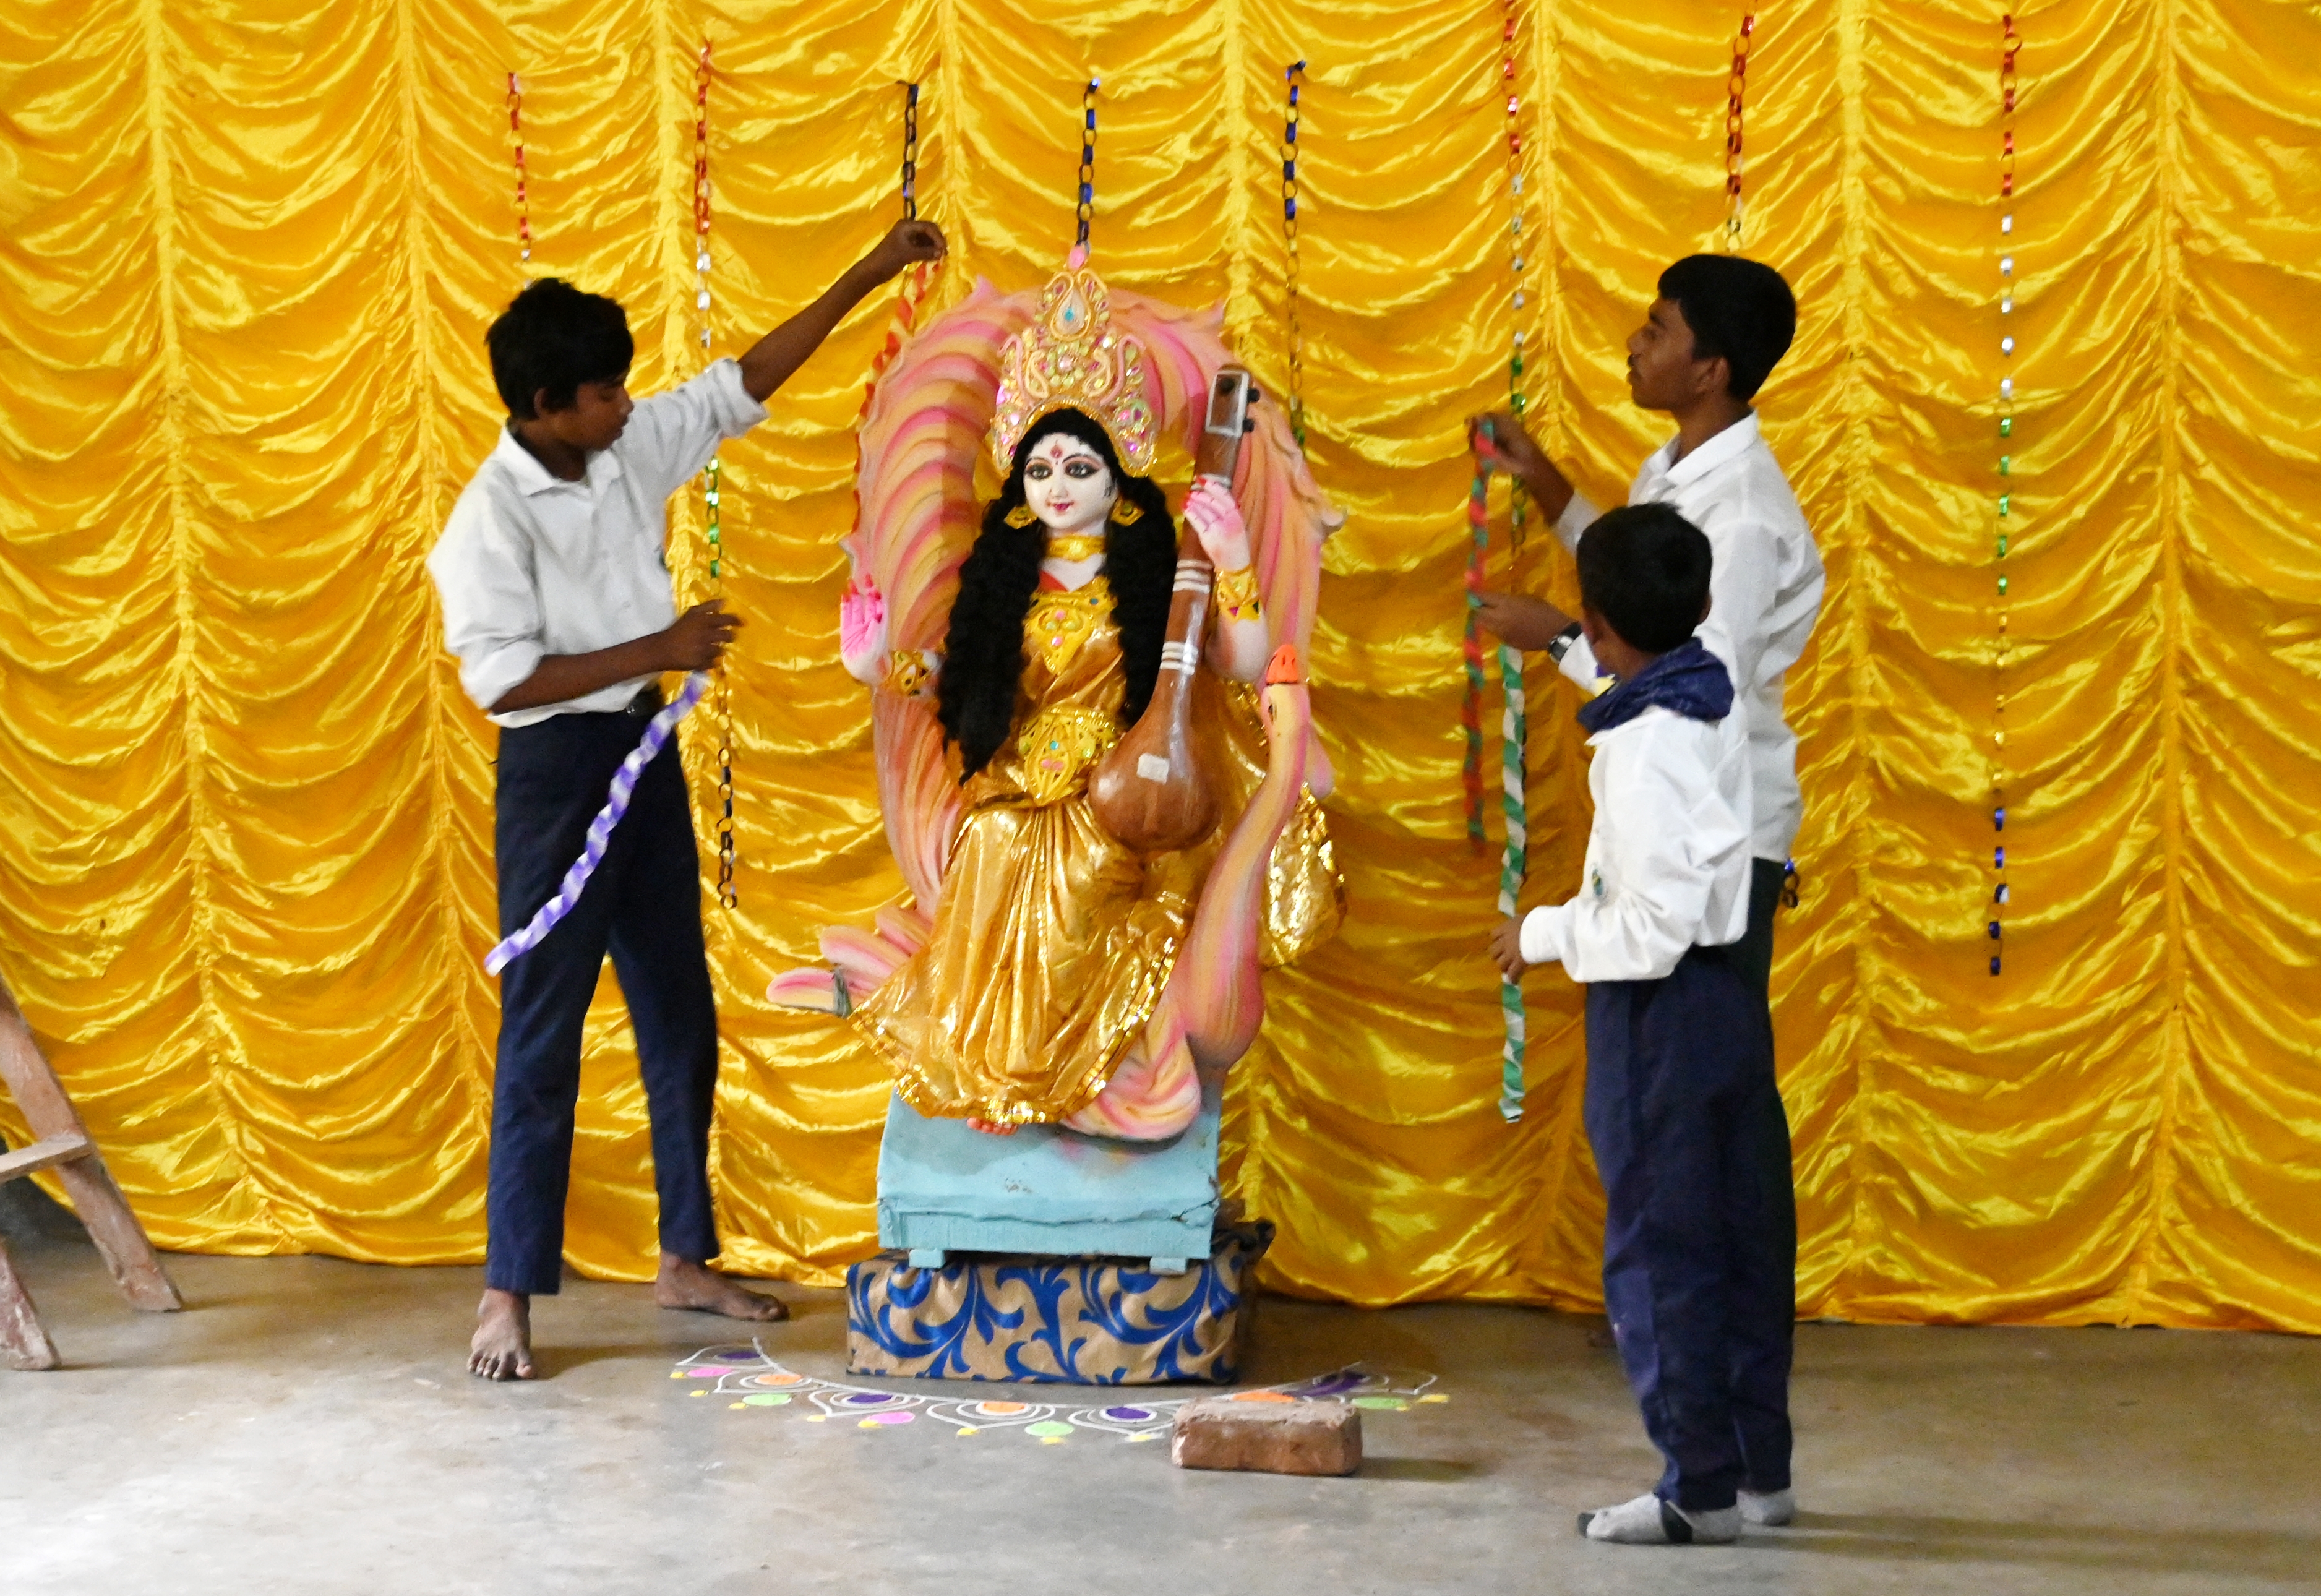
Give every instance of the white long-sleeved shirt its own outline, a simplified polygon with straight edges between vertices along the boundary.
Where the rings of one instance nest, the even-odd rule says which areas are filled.
[[[1530,963],[1561,962],[1575,981],[1658,980],[1672,972],[1688,947],[1732,944],[1746,930],[1750,879],[1751,751],[1735,716],[1707,723],[1655,706],[1591,738],[1590,789],[1595,808],[1580,893],[1567,903],[1534,909],[1523,920],[1519,948]]]
[[[462,687],[485,709],[531,676],[543,656],[587,653],[662,631],[676,619],[665,552],[667,499],[705,464],[721,440],[738,436],[766,417],[765,407],[748,395],[736,362],[722,359],[680,387],[635,404],[622,436],[609,448],[588,456],[584,479],[568,482],[552,475],[506,430],[458,499],[426,563],[441,595],[450,650],[460,658]],[[639,677],[568,700],[490,716],[504,727],[522,726],[569,711],[618,711],[651,677]]]
[[[1667,503],[1704,531],[1712,549],[1711,610],[1696,634],[1727,667],[1736,689],[1734,712],[1744,727],[1751,752],[1753,857],[1785,861],[1801,820],[1802,806],[1796,773],[1796,738],[1782,713],[1783,674],[1800,658],[1816,622],[1825,582],[1823,564],[1805,518],[1752,413],[1672,464],[1675,439],[1647,459],[1632,486],[1628,503]],[[1557,523],[1558,536],[1575,552],[1582,533],[1602,512],[1576,492]],[[1584,637],[1575,642],[1561,661],[1561,671],[1585,688],[1602,673]]]

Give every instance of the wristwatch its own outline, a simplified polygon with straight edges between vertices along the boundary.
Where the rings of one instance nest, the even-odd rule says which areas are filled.
[[[1548,643],[1545,648],[1552,661],[1560,666],[1572,646],[1582,636],[1582,626],[1575,621]]]

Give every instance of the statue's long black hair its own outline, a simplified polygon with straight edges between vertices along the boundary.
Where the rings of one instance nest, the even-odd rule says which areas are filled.
[[[979,771],[1010,736],[1024,663],[1024,626],[1039,582],[1049,532],[1039,521],[1020,528],[1007,524],[1006,514],[1026,503],[1023,472],[1035,441],[1059,432],[1085,443],[1106,463],[1122,501],[1143,511],[1132,526],[1106,522],[1106,576],[1114,596],[1127,679],[1121,724],[1131,726],[1142,713],[1154,689],[1171,601],[1176,558],[1176,529],[1161,489],[1148,479],[1128,475],[1102,424],[1079,410],[1062,409],[1038,419],[1017,445],[1001,493],[984,511],[981,531],[960,570],[960,588],[951,613],[937,695],[938,716],[947,739],[960,744],[966,777]]]

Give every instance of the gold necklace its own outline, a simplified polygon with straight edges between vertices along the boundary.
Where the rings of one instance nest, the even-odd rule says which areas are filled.
[[[1070,562],[1081,561],[1104,554],[1106,547],[1106,539],[1103,534],[1051,534],[1047,543],[1047,558]]]

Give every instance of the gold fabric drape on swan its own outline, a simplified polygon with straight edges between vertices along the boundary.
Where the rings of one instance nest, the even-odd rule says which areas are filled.
[[[1243,356],[1279,395],[1280,67],[1302,55],[1306,388],[1316,475],[1352,518],[1328,551],[1314,666],[1346,932],[1270,984],[1272,1011],[1231,1096],[1232,1176],[1253,1209],[1279,1222],[1271,1277],[1367,1303],[1443,1295],[1585,1304],[1596,1298],[1599,1202],[1578,1115],[1579,994],[1558,973],[1534,978],[1530,1116],[1504,1126],[1495,1111],[1494,863],[1461,838],[1459,766],[1462,415],[1497,402],[1511,331],[1497,5],[0,0],[0,963],[155,1236],[167,1246],[418,1262],[475,1259],[480,1248],[495,990],[478,958],[490,938],[489,729],[459,694],[421,561],[496,423],[480,335],[517,284],[503,73],[523,74],[533,268],[619,295],[641,338],[637,387],[696,369],[688,230],[693,59],[705,32],[716,41],[712,100],[722,351],[802,304],[896,214],[901,78],[924,82],[921,203],[951,233],[937,301],[1053,269],[1070,238],[1080,83],[1104,79],[1095,256],[1116,287],[1221,300]],[[1749,74],[1749,251],[1784,267],[1804,322],[1796,350],[1762,397],[1833,575],[1815,648],[1790,685],[1808,812],[1775,980],[1783,1073],[1797,1134],[1804,1308],[1861,1318],[2158,1321],[2321,1329],[2321,19],[2271,0],[2055,0],[2020,14],[2008,970],[1984,973],[1992,706],[1998,5],[1831,0],[1761,5]],[[813,958],[815,927],[860,919],[898,887],[878,832],[865,696],[839,668],[851,432],[887,303],[851,322],[776,401],[772,423],[730,450],[730,594],[751,620],[733,665],[741,908],[706,913],[726,1042],[715,1147],[720,1219],[742,1267],[824,1281],[870,1244],[884,1072],[848,1026],[776,1011],[761,997],[769,976]],[[1722,223],[1724,68],[1740,7],[1534,1],[1523,5],[1533,417],[1598,499],[1615,499],[1659,428],[1625,405],[1620,343],[1668,259],[1711,245]],[[609,983],[590,1031],[569,1245],[581,1267],[635,1278],[653,1247],[645,1117]],[[1537,674],[1534,898],[1568,890],[1587,823],[1567,690]],[[673,564],[699,590],[698,492],[679,496]],[[1569,564],[1540,536],[1522,579],[1569,593]],[[711,725],[685,734],[697,802],[708,794]]]

